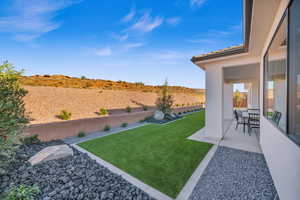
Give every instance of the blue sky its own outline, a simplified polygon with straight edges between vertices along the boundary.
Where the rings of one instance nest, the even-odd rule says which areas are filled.
[[[26,75],[41,74],[62,74],[79,77],[83,75],[92,78],[129,81],[134,82],[143,82],[147,84],[162,84],[166,77],[171,85],[178,85],[196,88],[205,88],[205,73],[190,62],[192,56],[242,43],[242,0],[233,0],[229,1],[219,0],[154,0],[150,1],[142,0],[27,0],[1,0],[0,7],[0,62],[7,60],[15,64],[17,68],[26,70]]]

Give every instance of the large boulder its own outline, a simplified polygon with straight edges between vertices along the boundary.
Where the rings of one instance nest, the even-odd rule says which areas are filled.
[[[158,111],[155,111],[154,115],[154,119],[157,120],[163,120],[165,115],[164,114],[162,111],[156,110]]]
[[[39,164],[48,161],[63,158],[70,156],[73,156],[73,150],[67,145],[55,145],[57,146],[53,146],[47,147],[45,148],[29,159],[29,162],[33,165]]]

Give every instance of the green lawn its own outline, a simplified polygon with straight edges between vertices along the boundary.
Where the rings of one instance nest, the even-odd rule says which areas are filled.
[[[198,142],[186,139],[186,138],[204,126],[204,111],[188,115],[184,118],[174,122],[164,125],[151,124],[104,137],[92,140],[79,144],[80,146],[114,165],[171,197],[175,198],[198,165],[212,146],[211,144]]]

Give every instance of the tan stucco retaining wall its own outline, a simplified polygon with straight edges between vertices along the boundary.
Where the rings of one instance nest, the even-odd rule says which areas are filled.
[[[43,141],[48,141],[65,138],[77,135],[81,131],[88,133],[99,131],[103,130],[106,125],[113,127],[119,126],[123,123],[128,123],[128,124],[137,122],[146,117],[153,115],[154,111],[153,110],[149,111],[144,111],[129,113],[118,114],[112,115],[106,117],[90,118],[57,122],[30,125],[25,131],[25,135],[29,135],[38,134],[40,139]],[[199,107],[195,106],[194,107],[178,108],[174,109],[174,113],[182,112],[188,110],[199,108]]]

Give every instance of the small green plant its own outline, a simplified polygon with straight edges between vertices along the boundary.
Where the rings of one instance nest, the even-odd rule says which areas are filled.
[[[129,106],[126,107],[126,112],[128,112],[128,113],[132,112],[132,108]]]
[[[102,107],[99,111],[99,115],[107,115],[108,114],[108,110],[103,108]]]
[[[106,125],[103,130],[106,131],[108,131],[112,128],[108,125]]]
[[[181,115],[183,113],[180,112],[177,114]]]
[[[73,114],[65,110],[62,110],[58,116],[59,119],[66,120],[70,120],[72,115]]]
[[[146,111],[148,110],[148,106],[144,105],[143,106],[143,110]]]
[[[153,116],[148,116],[146,117],[145,117],[143,121],[145,122],[149,121],[152,117]]]
[[[4,199],[5,200],[32,200],[36,199],[36,198],[41,191],[40,190],[37,186],[31,186],[19,185],[18,187],[14,187],[10,189],[10,190]]]
[[[25,137],[20,139],[21,143],[25,145],[37,144],[41,142],[39,139],[37,134],[33,134],[35,135]]]
[[[127,127],[128,125],[128,123],[122,123],[121,127]]]
[[[80,138],[87,136],[85,135],[87,134],[83,131],[81,131],[76,135]]]
[[[145,121],[145,119],[143,119],[139,120],[140,123],[144,123]]]

